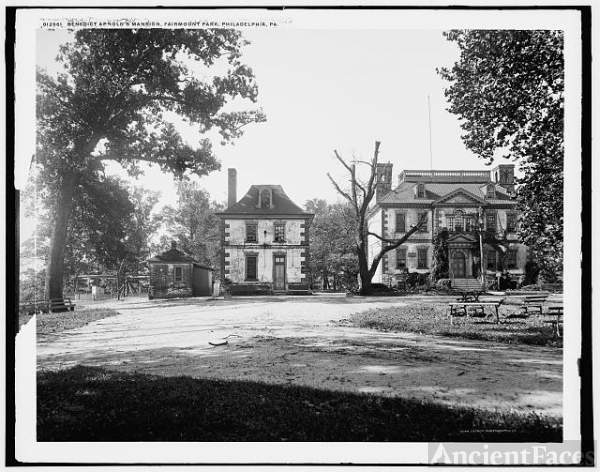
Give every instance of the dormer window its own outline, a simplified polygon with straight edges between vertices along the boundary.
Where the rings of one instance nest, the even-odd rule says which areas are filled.
[[[495,184],[491,183],[487,185],[486,190],[486,198],[491,199],[496,198]]]
[[[416,187],[416,198],[425,198],[425,184],[421,183],[418,183]]]
[[[256,209],[273,209],[273,196],[272,189],[270,188],[259,187],[258,197],[258,201],[256,205]]]
[[[266,209],[270,209],[271,205],[271,197],[269,189],[264,189],[261,193],[261,208]]]

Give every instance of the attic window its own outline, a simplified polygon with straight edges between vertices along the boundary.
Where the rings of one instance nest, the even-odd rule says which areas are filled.
[[[425,185],[422,183],[418,183],[416,189],[416,198],[425,198]]]
[[[494,198],[496,197],[495,186],[493,183],[491,183],[487,185],[486,192],[486,198]]]
[[[263,189],[261,193],[261,208],[264,209],[270,209],[271,207],[271,194],[269,189]]]

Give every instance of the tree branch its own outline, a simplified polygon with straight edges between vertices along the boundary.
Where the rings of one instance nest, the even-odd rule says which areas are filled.
[[[345,198],[352,204],[356,206],[355,202],[353,201],[351,196],[342,190],[329,173],[327,175],[330,180],[334,186],[337,192]]]

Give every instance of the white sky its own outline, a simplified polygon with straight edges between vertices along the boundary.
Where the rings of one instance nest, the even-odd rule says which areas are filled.
[[[238,199],[253,184],[280,184],[299,205],[312,198],[323,198],[331,202],[339,199],[326,175],[330,173],[341,182],[347,177],[343,169],[334,157],[334,148],[351,161],[353,156],[364,159],[372,157],[375,139],[382,142],[380,160],[394,163],[394,180],[402,169],[431,169],[429,132],[428,95],[431,103],[433,168],[450,169],[484,169],[484,163],[465,149],[460,138],[461,131],[456,118],[445,110],[447,105],[443,93],[445,82],[436,74],[436,67],[449,66],[458,58],[458,48],[442,36],[441,30],[336,29],[262,29],[245,31],[245,37],[252,42],[243,49],[243,59],[254,71],[259,89],[258,105],[267,114],[267,122],[247,126],[243,137],[231,145],[221,146],[218,139],[212,143],[223,168],[200,181],[217,201],[227,200],[227,167],[238,169]],[[37,63],[51,71],[57,68],[54,60],[59,45],[70,37],[65,30],[41,30],[37,31],[38,52]],[[155,168],[140,181],[142,185],[162,190],[168,202],[174,194],[173,180]],[[182,127],[181,131],[190,143],[201,137],[192,129]]]

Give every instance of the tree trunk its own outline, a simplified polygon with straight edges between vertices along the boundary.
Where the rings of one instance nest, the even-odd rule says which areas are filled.
[[[359,274],[360,280],[359,295],[368,295],[371,290],[371,284],[372,278],[374,274],[374,270],[369,270],[367,258],[365,252],[360,245],[357,252],[358,257],[359,267]]]
[[[45,286],[45,295],[46,299],[59,298],[63,298],[63,286],[64,264],[65,249],[70,211],[72,207],[74,194],[79,182],[79,177],[73,173],[65,173],[60,189],[55,214],[54,226],[52,231],[50,252],[47,264]]]

